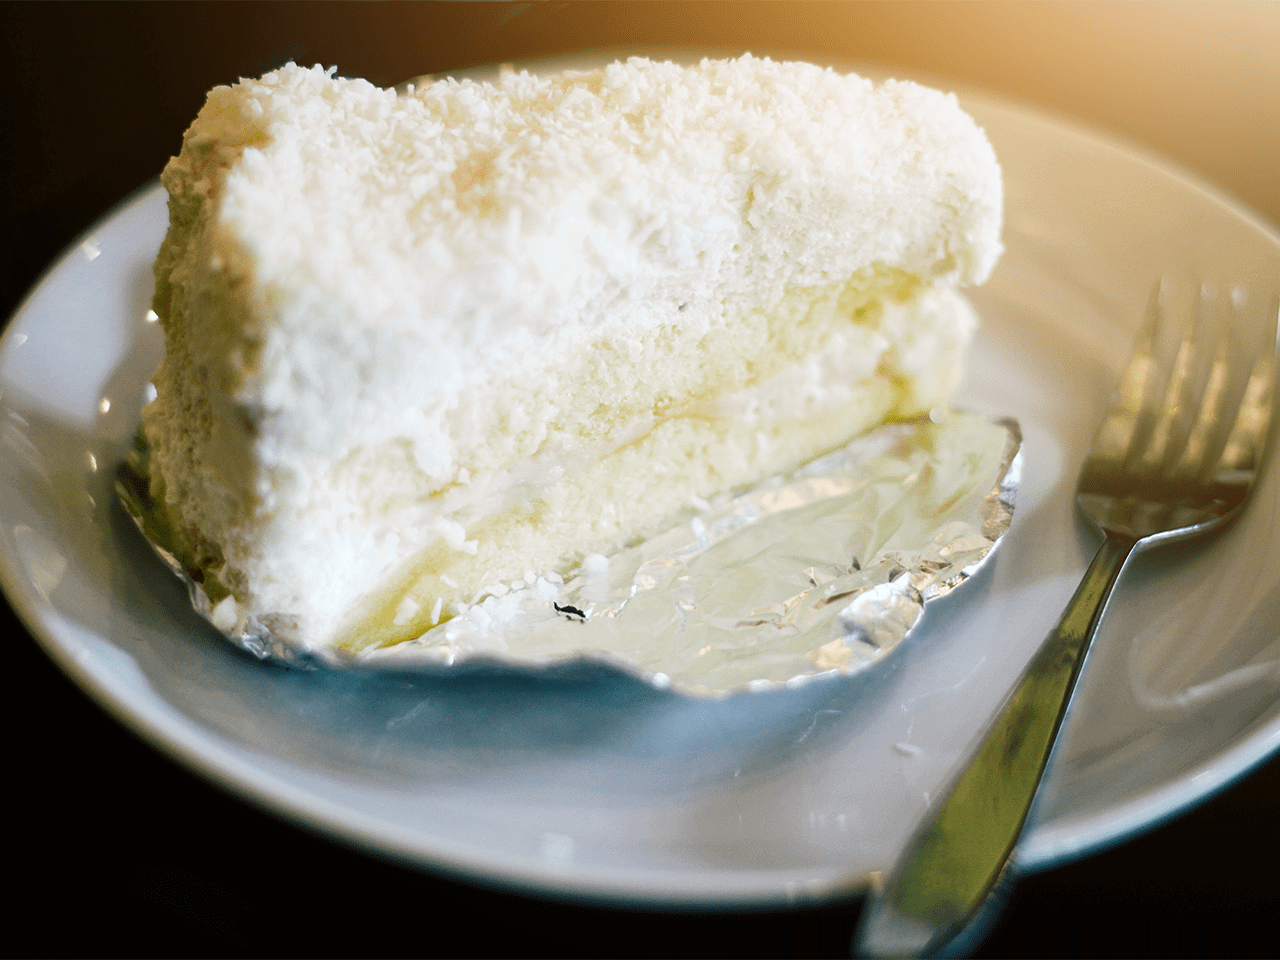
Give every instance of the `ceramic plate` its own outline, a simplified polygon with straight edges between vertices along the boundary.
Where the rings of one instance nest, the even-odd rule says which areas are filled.
[[[166,225],[164,194],[152,185],[124,203],[60,260],[19,310],[0,344],[0,575],[14,605],[59,665],[123,724],[214,782],[326,834],[416,864],[537,890],[668,904],[793,902],[854,891],[891,859],[955,759],[1057,618],[1096,545],[1072,512],[1073,479],[1157,275],[1234,282],[1269,293],[1280,283],[1280,237],[1246,211],[1168,166],[1087,133],[989,100],[965,101],[989,132],[1007,175],[1007,254],[990,283],[973,297],[985,321],[960,403],[980,412],[1017,417],[1025,434],[1025,471],[1014,523],[995,559],[961,590],[932,605],[910,640],[868,672],[794,689],[700,703],[661,692],[601,666],[575,665],[542,676],[482,667],[447,677],[294,671],[265,666],[232,648],[190,609],[183,587],[156,560],[112,500],[111,479],[134,430],[145,384],[159,357],[160,333],[148,316],[152,260]],[[1196,801],[1262,759],[1280,742],[1280,566],[1266,561],[1280,537],[1276,453],[1244,520],[1209,545],[1144,555],[1133,565],[1104,624],[1022,857],[1031,867],[1056,862],[1136,830]]]

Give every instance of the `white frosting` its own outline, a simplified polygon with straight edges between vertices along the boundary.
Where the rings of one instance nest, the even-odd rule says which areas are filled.
[[[778,373],[773,395],[752,379],[758,356],[730,356],[743,313],[768,309],[791,291],[845,284],[852,277],[941,289],[985,280],[1000,252],[1001,184],[993,151],[952,97],[908,83],[873,84],[809,65],[745,58],[693,67],[633,60],[592,73],[539,78],[512,72],[492,85],[441,80],[405,95],[293,65],[212,93],[163,177],[171,196],[172,229],[157,264],[157,310],[166,326],[168,351],[146,419],[158,482],[183,525],[220,549],[239,602],[297,619],[301,633],[325,643],[356,602],[432,541],[475,553],[461,519],[479,503],[509,504],[514,490],[553,484],[566,465],[628,443],[665,414],[749,390],[780,418],[800,410],[783,397],[799,385],[808,407],[825,410],[849,390],[833,380],[880,376],[910,352],[878,331],[853,327],[830,340],[805,367]]]

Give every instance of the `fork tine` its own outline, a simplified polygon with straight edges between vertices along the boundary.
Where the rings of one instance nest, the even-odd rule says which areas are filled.
[[[1177,412],[1178,398],[1183,391],[1194,338],[1194,319],[1174,330],[1168,320],[1171,313],[1167,305],[1173,294],[1173,286],[1169,278],[1162,278],[1154,285],[1142,331],[1122,380],[1115,413],[1131,418],[1119,459],[1124,470],[1147,474],[1158,468],[1163,458],[1172,421],[1169,417]],[[1171,311],[1173,315],[1188,316],[1188,311]]]
[[[1268,315],[1271,334],[1266,349],[1260,350],[1249,378],[1243,389],[1238,411],[1228,436],[1224,440],[1222,452],[1210,472],[1221,476],[1241,471],[1255,472],[1270,426],[1270,419],[1274,401],[1277,360],[1277,328],[1280,324],[1280,293],[1273,298]]]
[[[1201,299],[1198,314],[1213,321],[1212,348],[1201,351],[1205,361],[1204,377],[1199,390],[1199,410],[1189,403],[1189,431],[1175,462],[1171,460],[1166,463],[1168,473],[1176,477],[1193,478],[1201,475],[1205,466],[1219,457],[1225,433],[1218,427],[1223,421],[1223,411],[1228,400],[1230,372],[1232,368],[1231,339],[1234,315],[1227,319],[1220,303],[1215,307],[1212,288],[1206,285],[1201,288]]]
[[[1122,464],[1137,447],[1145,431],[1142,422],[1144,412],[1151,408],[1149,397],[1159,390],[1154,383],[1159,367],[1155,356],[1160,332],[1162,312],[1161,305],[1163,280],[1153,288],[1142,327],[1125,369],[1118,383],[1112,404],[1099,426],[1091,450],[1091,457]]]
[[[1167,381],[1158,407],[1153,411],[1154,423],[1144,448],[1135,451],[1141,472],[1164,474],[1179,459],[1189,438],[1205,412],[1204,391],[1214,365],[1206,358],[1214,352],[1196,348],[1198,343],[1217,341],[1215,328],[1220,312],[1212,309],[1213,289],[1206,284],[1201,287],[1195,312],[1184,311],[1176,346],[1167,367]],[[1165,312],[1167,284],[1162,283],[1160,309]]]

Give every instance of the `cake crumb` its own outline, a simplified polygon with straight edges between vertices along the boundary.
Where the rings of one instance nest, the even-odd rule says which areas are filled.
[[[409,622],[420,611],[421,607],[419,603],[411,597],[405,597],[398,604],[393,622],[397,626],[402,626]]]
[[[239,606],[233,595],[229,595],[212,608],[210,617],[212,624],[219,630],[227,632],[235,628],[239,618]]]

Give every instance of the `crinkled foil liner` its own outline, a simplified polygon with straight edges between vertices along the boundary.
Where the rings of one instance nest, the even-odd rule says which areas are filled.
[[[567,584],[543,579],[507,586],[413,641],[357,654],[306,648],[275,635],[266,619],[227,616],[175,556],[162,519],[148,493],[147,453],[141,442],[118,472],[119,500],[158,555],[187,585],[194,608],[238,646],[258,657],[294,666],[453,669],[487,663],[538,672],[582,660],[606,663],[658,687],[701,698],[791,686],[819,677],[854,672],[884,657],[907,636],[928,603],[964,582],[991,553],[1010,523],[1021,471],[1021,433],[1016,421],[949,410],[918,422],[886,425],[793,473],[708,505],[670,531],[608,558],[590,558]]]

